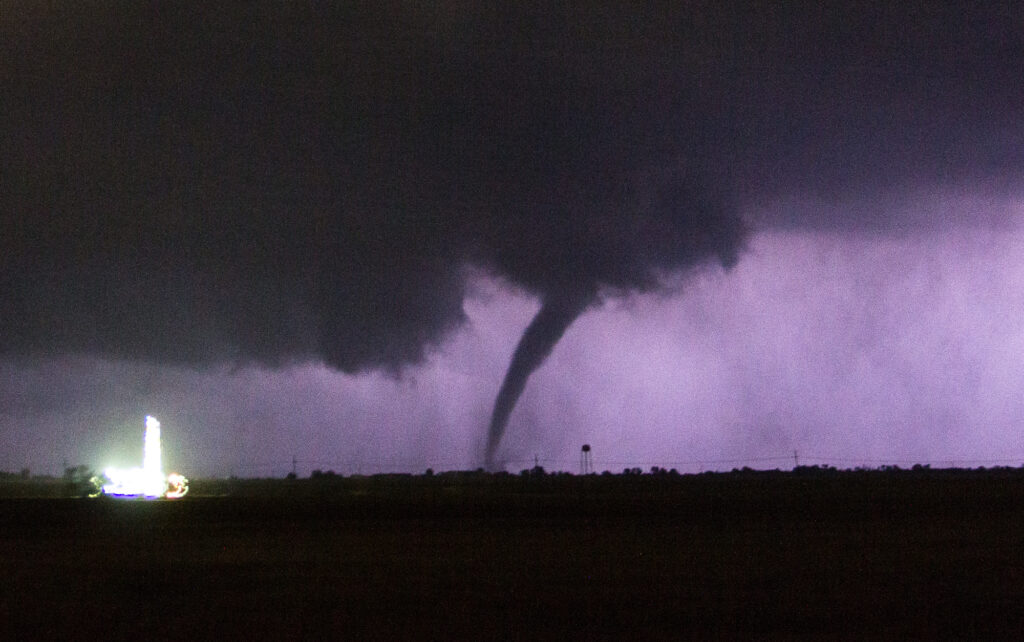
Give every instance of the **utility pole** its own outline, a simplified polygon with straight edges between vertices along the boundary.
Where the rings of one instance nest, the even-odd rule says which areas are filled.
[[[799,466],[798,454],[797,450],[793,450],[794,464],[794,468],[798,468]]]
[[[296,457],[293,453],[292,464],[292,477],[296,476],[296,466],[297,462]]]

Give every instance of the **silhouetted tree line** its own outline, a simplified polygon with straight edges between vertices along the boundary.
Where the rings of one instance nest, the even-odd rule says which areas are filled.
[[[190,496],[213,495],[311,495],[321,497],[337,496],[347,493],[431,493],[435,488],[455,489],[467,493],[487,493],[494,489],[500,492],[529,493],[565,490],[572,492],[594,488],[653,489],[698,483],[750,479],[798,479],[805,483],[828,479],[834,481],[896,477],[912,479],[941,478],[991,478],[1024,479],[1024,467],[935,468],[927,464],[917,464],[907,468],[891,465],[842,469],[826,465],[799,466],[791,470],[739,468],[726,472],[681,473],[675,469],[653,466],[646,471],[638,467],[627,467],[619,473],[608,471],[579,475],[564,471],[549,471],[539,465],[518,472],[489,472],[483,469],[439,471],[429,468],[422,474],[399,473],[377,474],[342,474],[332,470],[313,470],[306,479],[289,472],[285,478],[192,479]],[[84,464],[65,468],[61,477],[33,475],[27,467],[17,472],[0,471],[0,496],[81,497],[93,491],[93,470]]]

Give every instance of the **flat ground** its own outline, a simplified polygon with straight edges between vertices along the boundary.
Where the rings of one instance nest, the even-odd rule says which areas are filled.
[[[233,488],[232,495],[157,502],[73,499],[0,499],[0,630],[3,639],[275,639],[551,638],[876,637],[1019,636],[1024,628],[1024,472],[994,474],[744,474],[685,477],[653,476],[506,478],[404,478],[253,483]]]

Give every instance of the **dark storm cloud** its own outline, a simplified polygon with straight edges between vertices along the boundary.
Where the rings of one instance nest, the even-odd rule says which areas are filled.
[[[538,296],[545,306],[658,287],[660,277],[713,259],[731,265],[743,246],[739,206],[794,195],[833,202],[870,192],[984,179],[993,191],[1014,185],[1023,162],[1020,70],[1023,59],[1021,10],[884,3],[764,5],[707,3],[671,10],[611,4],[576,9],[441,3],[425,8],[400,3],[252,5],[238,8],[176,3],[57,5],[6,3],[0,21],[0,76],[3,117],[0,127],[0,349],[9,356],[77,352],[183,363],[226,361],[277,364],[315,358],[348,372],[414,363],[463,320],[464,267],[475,264]],[[840,207],[832,217],[775,215],[766,223],[887,228],[894,221],[872,211],[861,217]]]

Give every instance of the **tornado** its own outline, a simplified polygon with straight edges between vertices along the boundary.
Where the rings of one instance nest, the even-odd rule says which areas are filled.
[[[546,298],[540,309],[524,332],[516,348],[504,379],[496,398],[489,426],[485,460],[488,470],[494,469],[494,456],[504,434],[509,417],[524,389],[528,378],[546,359],[569,327],[589,305],[592,297],[585,296]]]

